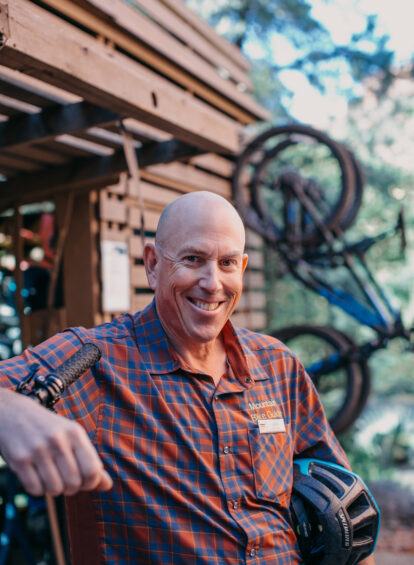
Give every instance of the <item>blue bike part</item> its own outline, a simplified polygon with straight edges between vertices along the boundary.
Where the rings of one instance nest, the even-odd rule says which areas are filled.
[[[370,555],[374,550],[379,530],[380,518],[380,511],[369,489],[358,475],[334,463],[312,459],[298,459],[294,461],[291,512],[298,542],[305,565],[355,565]]]

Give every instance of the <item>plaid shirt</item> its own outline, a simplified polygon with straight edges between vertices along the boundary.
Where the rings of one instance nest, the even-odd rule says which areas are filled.
[[[210,377],[187,366],[171,348],[152,303],[145,311],[119,317],[111,323],[88,330],[81,328],[66,330],[20,356],[1,364],[1,386],[14,386],[27,372],[28,364],[36,362],[49,369],[57,366],[87,341],[96,342],[104,353],[98,364],[75,383],[57,406],[59,412],[80,422],[86,429],[114,482],[114,487],[108,492],[81,493],[67,499],[73,565],[116,564],[253,564],[292,565],[302,563],[290,521],[289,504],[292,479],[292,461],[295,456],[309,456],[346,464],[345,456],[329,428],[318,397],[308,376],[286,347],[272,338],[234,327],[228,322],[223,330],[229,368],[216,387]]]

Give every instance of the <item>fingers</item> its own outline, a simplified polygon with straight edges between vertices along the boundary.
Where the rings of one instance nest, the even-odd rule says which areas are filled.
[[[54,461],[50,458],[46,458],[41,462],[36,465],[38,475],[41,482],[47,493],[53,496],[57,496],[64,493],[65,489],[65,479],[61,476],[57,467]]]
[[[112,486],[112,481],[108,473],[104,470],[102,462],[83,428],[77,424],[71,423],[73,425],[69,432],[63,440],[55,441],[54,448],[52,452],[52,465],[44,465],[42,479],[49,489],[53,484],[53,488],[61,489],[61,493],[70,496],[80,491],[99,490],[109,490]]]
[[[109,490],[112,486],[112,480],[106,471],[104,470],[103,465],[96,451],[90,443],[86,433],[83,438],[79,438],[74,447],[74,453],[82,479],[81,490]]]
[[[34,496],[49,494],[56,496],[60,494],[71,495],[81,490],[107,490],[111,488],[112,482],[86,432],[78,423],[53,413],[29,399],[6,389],[0,389],[0,451],[10,467],[18,476],[25,489]]]
[[[102,462],[84,430],[77,424],[68,420],[68,429],[52,434],[47,439],[31,445],[30,449],[20,453],[16,451],[9,459],[9,466],[18,475],[19,479],[29,494],[36,496],[47,494],[54,496],[62,494],[69,496],[83,490],[109,490],[113,483],[108,473],[104,470]]]
[[[105,469],[103,469],[101,473],[101,478],[99,483],[96,488],[96,490],[102,491],[106,491],[111,489],[113,487],[113,483],[112,479]]]
[[[55,464],[60,476],[64,481],[62,484],[62,493],[69,496],[74,494],[80,490],[82,485],[82,477],[72,447],[57,452],[55,456]]]
[[[18,477],[25,489],[30,495],[35,496],[40,496],[45,494],[43,484],[38,472],[33,465],[27,464],[21,466],[17,468],[10,467]]]

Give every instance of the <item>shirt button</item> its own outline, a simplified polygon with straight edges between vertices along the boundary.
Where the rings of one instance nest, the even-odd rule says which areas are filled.
[[[256,555],[256,551],[253,547],[250,551],[250,556],[253,557]]]
[[[238,509],[239,505],[240,504],[236,501],[233,501],[233,509]]]
[[[251,382],[251,378],[250,377],[246,377],[245,380],[246,383],[250,383]]]
[[[223,453],[225,454],[229,454],[230,452],[230,447],[228,446],[224,446],[223,449]]]

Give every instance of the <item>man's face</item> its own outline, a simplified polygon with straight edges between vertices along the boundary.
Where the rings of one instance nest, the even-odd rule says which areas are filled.
[[[154,276],[150,281],[151,286],[155,291],[157,310],[166,332],[176,343],[185,348],[215,340],[236,306],[242,291],[242,276],[247,263],[247,255],[243,254],[244,237],[239,225],[227,220],[219,213],[213,217],[206,218],[198,213],[176,226],[168,240],[157,252],[157,261],[154,271]]]

